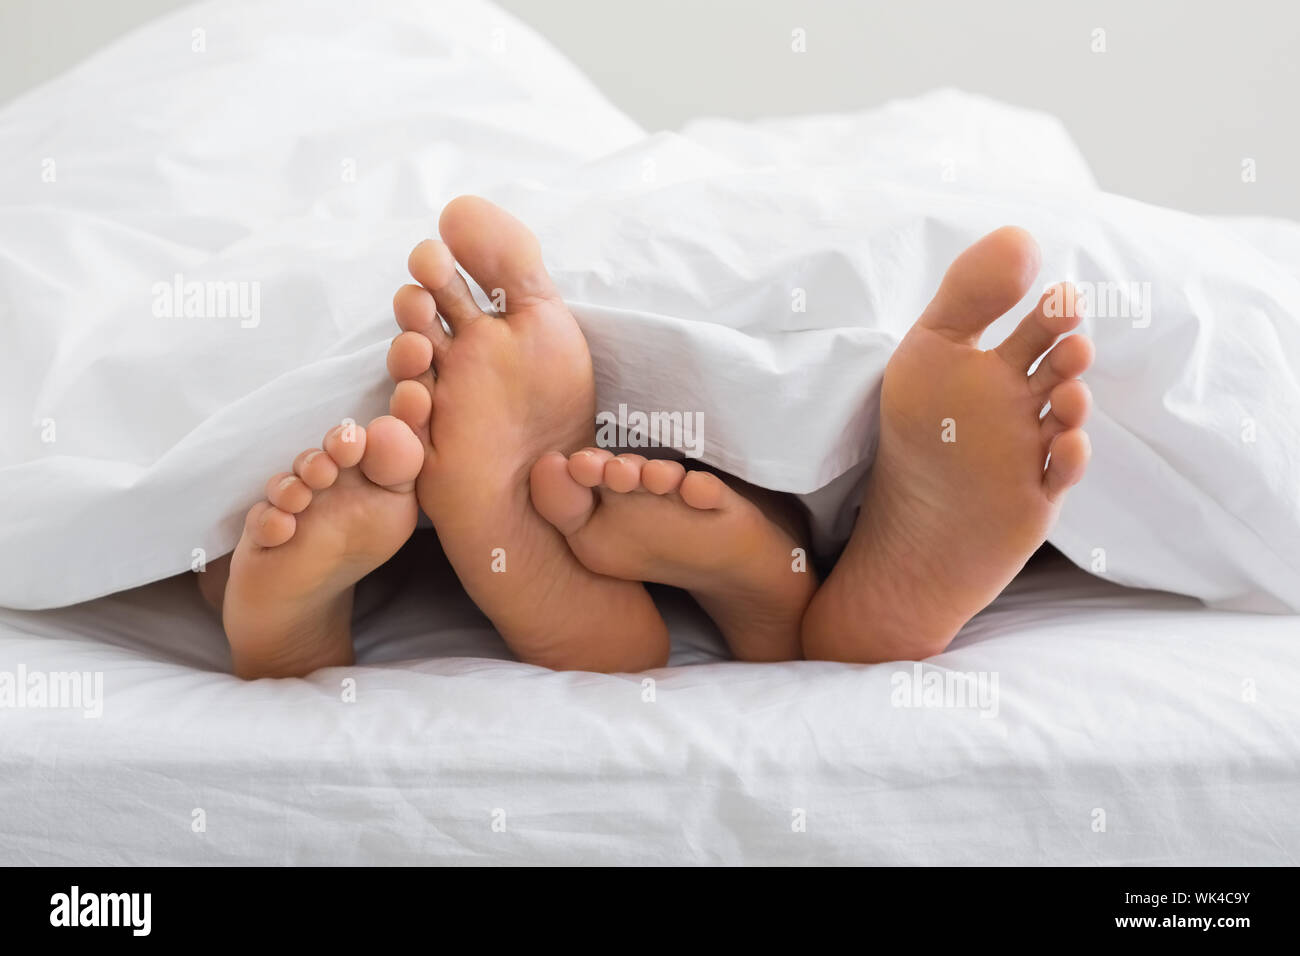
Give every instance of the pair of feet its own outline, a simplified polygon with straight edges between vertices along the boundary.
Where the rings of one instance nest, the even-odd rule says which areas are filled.
[[[788,499],[676,464],[595,449],[595,388],[587,344],[544,269],[537,241],[522,224],[485,200],[463,196],[440,217],[441,241],[424,241],[410,254],[409,271],[418,284],[401,287],[393,303],[400,328],[387,360],[395,385],[389,414],[362,427],[341,425],[267,484],[266,500],[252,507],[234,554],[199,578],[206,597],[221,609],[237,674],[248,677],[302,675],[323,666],[351,664],[350,617],[353,585],[403,546],[423,509],[466,590],[522,660],[558,669],[638,671],[667,663],[668,633],[642,581],[687,588],[717,623],[736,656],[750,661],[813,657],[866,661],[925,656],[942,650],[965,621],[996,596],[1046,537],[1066,489],[1081,477],[1089,453],[1082,425],[1090,397],[1078,378],[1092,359],[1091,345],[1079,335],[1051,345],[1078,323],[1071,308],[1049,316],[1045,300],[996,351],[978,350],[979,332],[1021,298],[1038,272],[1037,249],[1022,230],[1000,229],[966,251],[951,267],[937,296],[899,347],[885,375],[880,443],[857,526],[843,555],[821,588],[806,560],[798,515]],[[456,263],[491,293],[500,313],[480,311]]]

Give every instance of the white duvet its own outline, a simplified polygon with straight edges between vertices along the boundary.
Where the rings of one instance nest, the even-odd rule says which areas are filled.
[[[1010,221],[1031,229],[1044,249],[1043,283],[1070,278],[1093,291],[1094,462],[1050,539],[1077,565],[1122,583],[1165,589],[1245,610],[1300,610],[1300,227],[1286,222],[1214,222],[1101,193],[1055,120],[948,91],[856,115],[752,123],[700,122],[675,135],[646,136],[532,32],[485,4],[388,0],[368,5],[274,1],[193,6],[149,26],[0,112],[0,408],[0,604],[24,609],[64,605],[168,576],[229,549],[265,478],[345,416],[363,420],[386,409],[385,348],[394,331],[389,306],[410,246],[433,231],[440,206],[461,191],[484,192],[514,211],[540,234],[548,262],[593,346],[601,407],[702,413],[704,459],[758,484],[805,495],[824,546],[843,536],[875,435],[875,391],[892,346],[921,310],[950,259],[981,234]],[[995,342],[1032,302],[989,331]]]

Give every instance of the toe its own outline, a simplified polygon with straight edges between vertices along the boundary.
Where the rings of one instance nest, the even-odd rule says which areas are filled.
[[[329,430],[322,443],[323,449],[340,469],[353,467],[361,461],[367,447],[367,434],[366,429],[349,420]]]
[[[393,339],[387,357],[387,367],[390,377],[396,382],[417,378],[432,368],[434,357],[434,348],[427,337],[416,332],[407,331],[401,333]]]
[[[647,460],[639,455],[627,454],[614,457],[605,463],[603,482],[604,487],[618,493],[627,493],[637,490],[641,483],[641,471]]]
[[[296,520],[294,516],[273,506],[267,502],[260,502],[251,508],[246,517],[245,526],[245,533],[254,544],[260,547],[268,548],[280,546],[292,538],[296,527]]]
[[[1041,259],[1037,244],[1026,230],[1008,226],[988,234],[961,253],[948,269],[934,298],[917,323],[962,344],[974,345],[985,328],[1021,300],[1029,289],[1038,272]]]
[[[1061,433],[1051,445],[1051,454],[1043,479],[1045,493],[1050,500],[1056,501],[1070,488],[1082,479],[1091,454],[1090,442],[1086,433],[1079,429],[1071,429]]]
[[[456,267],[456,261],[446,243],[430,239],[418,244],[409,256],[408,267],[411,274],[433,297],[437,311],[447,322],[453,333],[459,332],[485,315],[474,300],[465,280]]]
[[[502,209],[484,199],[474,196],[462,196],[447,204],[440,217],[439,232],[456,259],[488,295],[497,300],[498,292],[504,295],[504,312],[510,314],[533,302],[559,297],[556,289],[544,267],[539,243],[534,235],[519,221]]]
[[[360,460],[361,471],[371,482],[394,491],[404,492],[414,489],[414,482],[424,463],[424,451],[420,440],[407,424],[393,416],[382,416],[373,420],[366,429],[365,451]]]
[[[613,458],[612,453],[607,450],[595,447],[590,447],[577,452],[568,459],[568,469],[572,478],[585,487],[593,488],[601,484],[603,480],[606,463]]]
[[[686,474],[683,465],[676,461],[659,459],[646,462],[641,471],[641,483],[645,489],[657,495],[664,495],[678,490]]]
[[[1056,438],[1065,431],[1082,426],[1087,419],[1091,406],[1091,394],[1085,383],[1076,379],[1059,384],[1050,394],[1051,405],[1040,424],[1040,438],[1044,460]]]
[[[1079,377],[1091,366],[1095,352],[1094,345],[1086,335],[1076,334],[1068,337],[1056,344],[1030,376],[1031,391],[1036,395],[1045,395],[1062,382]]]
[[[1021,321],[1017,327],[995,350],[1002,359],[1018,370],[1027,373],[1033,364],[1060,336],[1076,327],[1080,320],[1074,287],[1067,282],[1050,287],[1043,295],[1034,309]]]
[[[685,475],[678,491],[684,502],[697,510],[709,510],[719,508],[723,502],[727,487],[718,477],[707,471],[693,471]]]
[[[360,460],[362,474],[375,484],[396,492],[407,492],[415,487],[415,480],[424,464],[424,448],[409,425],[391,415],[382,415],[365,427],[365,453]]]
[[[294,463],[293,470],[312,490],[317,491],[330,487],[338,477],[338,467],[330,457],[321,449],[310,449],[300,454]]]
[[[432,413],[432,397],[431,388],[433,383],[431,374],[426,373],[422,378],[398,382],[390,401],[390,414],[405,423],[425,445],[429,442]]]
[[[586,524],[595,506],[595,496],[590,487],[582,485],[572,477],[569,463],[560,452],[552,452],[539,459],[533,466],[530,476],[530,495],[534,507],[541,516],[566,536],[572,535]]]
[[[310,504],[312,497],[312,490],[294,474],[285,472],[274,476],[267,482],[265,493],[271,505],[291,515],[295,515],[303,511]]]
[[[436,353],[444,352],[450,342],[450,336],[438,317],[436,303],[431,293],[423,286],[408,284],[398,289],[393,302],[394,314],[398,325],[404,331],[416,333],[428,339]]]
[[[1085,423],[1091,408],[1091,393],[1087,385],[1082,380],[1075,379],[1058,384],[1050,393],[1051,413],[1068,428],[1077,428]]]

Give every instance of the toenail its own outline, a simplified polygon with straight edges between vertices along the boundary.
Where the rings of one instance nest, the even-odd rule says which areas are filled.
[[[279,484],[277,488],[281,490],[285,489],[291,485],[297,480],[296,476],[286,476]]]
[[[305,458],[303,462],[304,466],[310,464],[315,458],[321,454],[319,450],[310,452]]]

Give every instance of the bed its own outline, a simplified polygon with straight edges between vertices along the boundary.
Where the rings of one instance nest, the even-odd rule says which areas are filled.
[[[0,315],[12,337],[0,356],[0,801],[0,864],[453,863],[1294,864],[1300,853],[1300,498],[1300,225],[1276,221],[1217,222],[1104,194],[1056,119],[948,90],[858,114],[743,123],[702,119],[679,134],[646,135],[537,35],[486,3],[374,0],[361,20],[346,2],[198,4],[156,21],[0,111]],[[297,680],[242,682],[231,676],[224,638],[188,573],[230,549],[266,478],[346,415],[363,421],[386,410],[390,298],[411,245],[432,233],[441,204],[463,191],[486,192],[536,228],[556,280],[592,347],[600,406],[705,411],[707,463],[804,500],[823,556],[845,538],[874,440],[880,370],[957,251],[1006,220],[1026,224],[1043,244],[1045,276],[1150,289],[1132,315],[1091,315],[1094,461],[1071,496],[1046,552],[940,656],[919,665],[737,664],[689,598],[656,590],[674,639],[671,667],[644,675],[553,673],[513,661],[424,532],[358,595],[357,665]],[[157,294],[189,280],[258,289],[259,313],[191,315],[160,308]]]
[[[1051,556],[1037,562],[939,656],[921,664],[732,663],[706,618],[676,591],[657,594],[675,634],[670,667],[643,675],[558,674],[515,662],[458,587],[425,538],[361,602],[356,667],[324,670],[305,680],[242,682],[232,676],[221,630],[184,576],[54,612],[0,611],[0,670],[103,671],[102,716],[75,709],[11,709],[0,718],[0,861],[13,864],[808,864],[1296,864],[1300,851],[1294,796],[1300,791],[1300,663],[1296,619],[1208,610],[1189,598],[1116,587]],[[931,699],[915,692],[916,666],[928,675],[967,675],[996,693]]]

